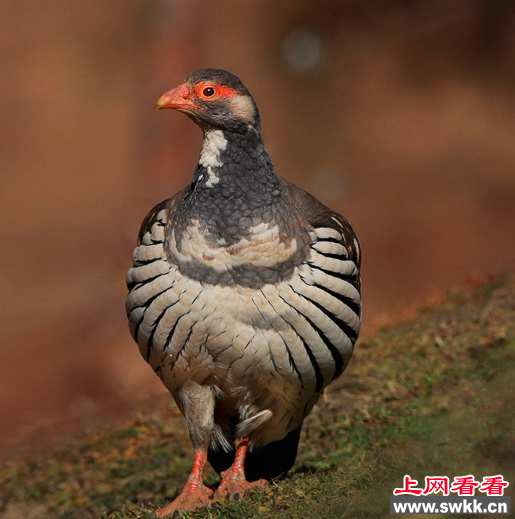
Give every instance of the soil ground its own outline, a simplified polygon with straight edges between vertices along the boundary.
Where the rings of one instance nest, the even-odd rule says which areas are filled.
[[[246,497],[242,502],[222,502],[210,510],[189,513],[188,518],[242,518],[318,519],[389,517],[389,497],[407,473],[420,482],[428,475],[454,477],[471,474],[478,480],[501,473],[510,484],[505,495],[512,495],[515,484],[515,377],[515,276],[507,276],[448,294],[442,301],[420,308],[416,317],[381,330],[371,339],[359,342],[349,369],[333,385],[305,422],[297,462],[288,477]],[[0,519],[88,518],[123,519],[145,518],[177,495],[185,482],[193,456],[182,417],[169,398],[159,397],[145,402],[135,414],[116,425],[92,430],[82,439],[68,442],[52,452],[7,463],[0,468]],[[208,485],[217,485],[216,474],[209,469],[205,478]]]

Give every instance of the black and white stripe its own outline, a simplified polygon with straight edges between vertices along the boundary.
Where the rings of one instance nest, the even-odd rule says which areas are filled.
[[[172,391],[190,377],[207,376],[211,369],[220,380],[230,380],[235,387],[243,387],[251,381],[252,391],[263,401],[262,408],[273,408],[272,395],[281,402],[281,411],[275,411],[268,425],[289,430],[298,424],[309,411],[323,388],[342,373],[349,361],[359,332],[361,309],[359,270],[359,246],[353,233],[346,234],[346,228],[331,219],[324,225],[311,228],[309,249],[302,264],[294,268],[291,276],[274,284],[266,283],[259,287],[227,286],[205,283],[187,276],[166,256],[168,215],[166,206],[158,206],[145,220],[133,258],[134,265],[127,274],[128,295],[127,308],[131,331],[144,357]],[[252,411],[246,411],[252,424]]]
[[[166,218],[166,204],[160,204],[148,214],[141,227],[139,242],[133,253],[133,267],[128,271],[126,280],[129,293],[127,297],[126,306],[131,334],[140,347],[143,356],[148,361],[152,346],[151,336],[160,319],[163,312],[162,307],[167,308],[170,303],[169,295],[174,283],[170,275],[172,266],[168,261],[164,249]],[[155,326],[145,340],[140,336],[140,329],[145,319],[152,315],[158,317],[153,317],[153,322]]]
[[[359,283],[358,265],[349,257],[349,251],[343,244],[344,238],[341,233],[331,227],[321,227],[314,230],[316,238],[311,245],[311,253],[307,261],[289,281],[278,286],[279,295],[284,303],[290,309],[288,322],[296,331],[302,342],[311,362],[318,392],[343,372],[352,354],[352,348],[359,334],[361,307],[360,293],[356,287]]]
[[[358,267],[349,256],[349,249],[344,244],[344,235],[332,227],[319,227],[312,231],[314,237],[307,262],[297,268],[293,277],[273,287],[279,296],[272,303],[262,291],[276,322],[279,318],[285,323],[287,331],[277,330],[288,356],[290,366],[303,385],[302,371],[296,366],[300,355],[311,367],[311,373],[307,373],[315,382],[315,389],[317,393],[345,369],[352,352],[352,347],[359,333],[361,308]],[[154,212],[147,224],[147,230],[142,232],[139,245],[134,252],[134,267],[128,272],[127,283],[130,291],[127,301],[127,311],[130,317],[131,331],[139,345],[148,361],[157,342],[161,351],[168,349],[179,324],[199,290],[194,290],[192,294],[174,291],[177,275],[175,268],[168,260],[164,249],[166,217],[166,209]],[[181,314],[176,307],[180,302],[185,312]],[[270,320],[269,326],[274,328],[274,321]],[[145,333],[140,334],[143,326]]]

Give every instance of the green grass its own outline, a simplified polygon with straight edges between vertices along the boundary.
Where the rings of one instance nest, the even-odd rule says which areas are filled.
[[[325,399],[319,403],[306,421],[296,464],[289,477],[247,497],[241,502],[224,502],[211,509],[184,514],[192,518],[243,518],[316,519],[387,517],[393,488],[401,485],[405,473],[421,481],[427,475],[459,476],[472,473],[478,479],[500,473],[515,486],[515,277],[507,277],[476,288],[452,293],[438,305],[422,308],[414,320],[379,332],[372,340],[358,343],[354,359],[346,373],[330,387]],[[0,468],[0,517],[11,519],[18,517],[127,519],[148,517],[156,508],[169,502],[182,488],[190,468],[192,450],[182,418],[169,400],[164,398],[145,404],[133,418],[111,429],[97,430],[88,438],[46,455],[8,463]],[[217,476],[210,469],[206,475],[206,484],[216,484]]]

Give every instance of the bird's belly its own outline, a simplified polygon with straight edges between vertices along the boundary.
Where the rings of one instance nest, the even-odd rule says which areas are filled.
[[[204,385],[212,385],[218,387],[222,398],[234,403],[234,415],[247,423],[250,434],[255,424],[256,443],[266,443],[280,438],[298,426],[314,405],[322,388],[330,382],[335,370],[334,358],[315,330],[317,326],[328,331],[321,314],[318,324],[316,314],[306,319],[299,296],[294,289],[294,281],[265,285],[258,289],[238,286],[221,286],[205,284],[181,274],[176,266],[167,263],[160,276],[152,280],[147,290],[131,291],[128,299],[129,321],[141,352],[172,393],[176,394],[188,380]],[[353,346],[335,335],[333,339],[349,359]],[[252,419],[270,411],[263,423]]]
[[[309,366],[302,366],[301,352],[291,351],[293,338],[281,316],[281,309],[264,295],[265,288],[257,290],[235,286],[220,286],[205,284],[183,275],[173,266],[171,270],[164,278],[155,291],[164,292],[153,300],[142,315],[134,314],[134,322],[139,324],[137,331],[137,340],[143,355],[163,379],[168,388],[173,391],[187,380],[193,380],[199,384],[214,383],[227,391],[242,385],[278,386],[281,392],[288,393],[300,382],[299,373],[305,371]],[[306,386],[310,378],[306,372]]]

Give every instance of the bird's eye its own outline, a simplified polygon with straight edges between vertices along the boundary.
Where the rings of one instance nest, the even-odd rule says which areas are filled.
[[[210,97],[214,95],[215,93],[215,89],[212,87],[207,87],[203,89],[202,93],[204,97]]]

